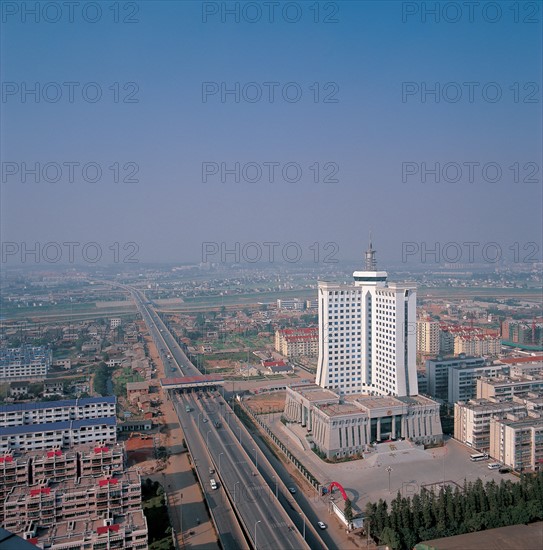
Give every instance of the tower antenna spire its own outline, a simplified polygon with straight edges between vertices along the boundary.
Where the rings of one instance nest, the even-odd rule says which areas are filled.
[[[369,247],[365,254],[365,271],[377,271],[375,255],[375,251],[372,246],[372,234],[370,230],[369,237]]]

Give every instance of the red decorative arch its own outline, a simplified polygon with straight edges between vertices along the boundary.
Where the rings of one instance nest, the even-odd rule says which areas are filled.
[[[345,501],[348,499],[348,498],[344,489],[340,483],[334,481],[330,484],[329,488],[329,492],[332,493],[333,489],[333,487],[337,487],[342,495]]]

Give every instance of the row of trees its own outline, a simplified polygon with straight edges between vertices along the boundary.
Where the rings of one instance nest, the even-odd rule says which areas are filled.
[[[418,494],[405,498],[399,493],[389,506],[382,499],[377,503],[368,503],[366,510],[366,527],[376,542],[387,545],[395,550],[411,549],[420,541],[451,536],[505,526],[543,520],[543,473],[521,475],[520,482],[503,481],[499,485],[493,480],[483,484],[480,478],[474,482],[465,482],[463,488],[446,486],[437,492],[424,489]]]

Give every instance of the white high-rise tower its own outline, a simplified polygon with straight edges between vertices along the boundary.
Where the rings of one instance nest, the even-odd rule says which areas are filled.
[[[386,271],[377,271],[374,249],[370,240],[369,248],[365,254],[365,270],[353,272],[354,284],[347,285],[318,281],[319,330],[319,354],[316,384],[343,394],[368,393],[378,395],[406,396],[418,394],[416,366],[416,284],[388,283]]]

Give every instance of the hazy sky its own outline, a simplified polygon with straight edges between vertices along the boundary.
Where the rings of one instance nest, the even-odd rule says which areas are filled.
[[[542,212],[541,61],[542,4],[531,2],[513,4],[481,2],[470,12],[463,2],[440,3],[440,22],[418,2],[349,2],[307,2],[149,2],[107,2],[78,4],[71,14],[64,2],[48,2],[38,21],[17,2],[2,3],[1,227],[5,261],[22,256],[11,251],[49,242],[99,243],[103,260],[116,261],[131,253],[141,261],[201,261],[202,242],[219,243],[207,247],[209,261],[221,261],[220,245],[258,243],[267,260],[265,242],[277,242],[276,256],[288,242],[298,242],[305,260],[313,258],[316,241],[322,254],[325,243],[337,243],[337,258],[361,258],[371,228],[381,261],[401,262],[403,243],[428,243],[497,242],[505,257],[522,260],[526,243],[535,242],[541,258]],[[420,175],[437,164],[448,165],[438,184],[433,174]],[[239,182],[227,171],[239,162]],[[23,174],[27,170],[39,163],[41,174]],[[423,88],[434,89],[439,86],[439,101]],[[39,101],[27,90],[39,85]],[[62,260],[68,261],[68,249],[62,244]],[[224,5],[240,14],[221,13]],[[243,252],[253,259],[256,246]],[[137,242],[139,251],[122,246]],[[94,183],[97,166],[103,173]],[[468,259],[466,247],[460,261]]]

